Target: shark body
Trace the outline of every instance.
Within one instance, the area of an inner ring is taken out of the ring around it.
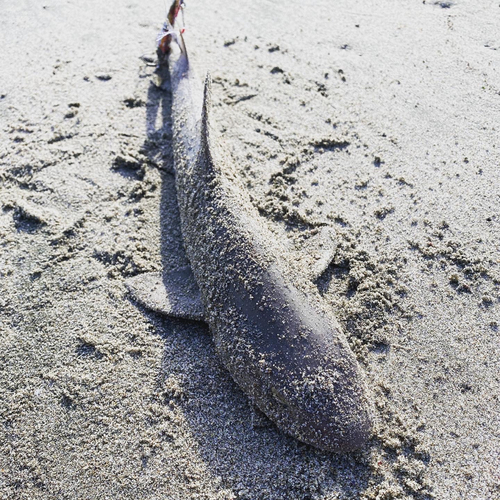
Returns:
[[[184,243],[190,266],[161,276],[151,274],[133,278],[128,286],[136,299],[151,308],[166,314],[205,321],[210,328],[220,360],[251,401],[285,432],[304,442],[327,451],[344,452],[360,448],[370,436],[372,424],[370,401],[362,372],[337,321],[310,288],[298,286],[290,276],[297,275],[290,263],[280,257],[281,247],[274,242],[275,237],[261,221],[249,198],[218,151],[210,126],[210,77],[206,79],[204,89],[191,66],[182,41],[180,55],[167,54],[173,98],[172,114],[176,188]]]

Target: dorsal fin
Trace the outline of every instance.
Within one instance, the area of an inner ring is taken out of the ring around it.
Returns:
[[[197,162],[197,167],[200,171],[211,176],[214,172],[215,164],[213,154],[214,152],[211,137],[210,114],[211,106],[211,85],[212,81],[209,73],[207,74],[204,85],[202,110],[200,128],[200,147]]]
[[[212,80],[209,72],[208,71],[204,83],[203,102],[201,118],[201,134],[202,148],[206,148],[209,149],[210,133],[209,115],[211,106],[211,90]]]

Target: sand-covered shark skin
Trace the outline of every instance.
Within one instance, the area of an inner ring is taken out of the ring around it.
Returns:
[[[210,78],[206,79],[204,91],[189,62],[181,36],[181,55],[168,55],[173,97],[173,119],[176,186],[184,244],[191,266],[165,275],[149,274],[132,278],[128,284],[133,296],[148,307],[172,315],[207,321],[212,334],[218,356],[236,382],[256,405],[285,432],[304,442],[324,450],[344,452],[360,448],[369,437],[371,430],[371,405],[360,368],[337,321],[328,312],[310,286],[298,286],[297,269],[280,257],[282,250],[251,204],[247,193],[242,189],[214,144],[209,122]]]

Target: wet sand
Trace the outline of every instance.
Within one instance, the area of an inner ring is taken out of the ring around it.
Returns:
[[[213,122],[221,148],[231,160],[263,220],[307,268],[315,231],[325,224],[335,228],[339,241],[336,256],[316,286],[340,321],[368,379],[378,413],[373,439],[363,450],[342,456],[321,452],[287,437],[252,406],[217,360],[207,327],[200,323],[165,318],[141,308],[129,298],[124,283],[129,276],[187,265],[181,238],[172,165],[170,95],[154,86],[154,40],[164,18],[164,4],[48,1],[5,4],[0,19],[0,363],[0,498],[11,499],[186,499],[415,499],[498,498],[500,494],[499,378],[500,198],[499,150],[500,96],[500,8],[492,3],[432,2],[399,5],[393,2],[319,3],[308,9],[296,2],[189,2],[187,10],[187,44],[201,76],[209,69],[214,82]]]

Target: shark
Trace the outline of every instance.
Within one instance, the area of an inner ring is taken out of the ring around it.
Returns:
[[[208,323],[217,355],[236,383],[257,407],[286,434],[322,450],[339,453],[349,452],[364,446],[371,436],[373,421],[372,403],[364,374],[335,316],[310,281],[311,269],[304,273],[301,265],[286,257],[283,247],[262,219],[220,147],[211,123],[211,79],[208,74],[203,83],[198,77],[187,52],[180,20],[183,9],[182,1],[174,0],[158,42],[159,65],[167,65],[171,83],[175,181],[183,241],[190,266],[163,273],[144,273],[128,280],[127,286],[134,300],[150,309],[171,316]],[[335,237],[327,227],[321,234],[319,248],[327,254],[335,250]],[[311,271],[316,276],[330,261],[332,256],[319,259],[319,268]]]

